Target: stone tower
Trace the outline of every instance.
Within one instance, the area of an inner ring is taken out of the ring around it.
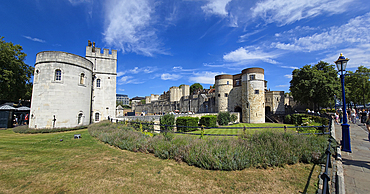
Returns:
[[[33,86],[31,104],[29,128],[51,128],[72,127],[80,125],[88,125],[90,122],[91,92],[93,73],[93,63],[85,58],[70,53],[55,51],[45,51],[37,54],[36,59]]]
[[[86,50],[86,59],[90,60],[93,64],[93,77],[92,98],[91,111],[92,121],[97,122],[101,120],[109,119],[115,117],[116,97],[116,81],[117,51],[113,49],[111,54],[109,53],[109,49],[104,49],[102,54],[100,48],[95,47],[95,43],[91,44],[90,40]]]
[[[247,68],[242,71],[242,105],[243,103],[242,112],[242,121],[249,123],[265,123],[265,90],[264,69],[260,68]]]
[[[87,125],[91,123],[110,118],[115,117],[116,91],[116,76],[117,54],[117,50],[113,50],[111,55],[108,49],[104,49],[104,53],[101,53],[99,48],[97,48],[89,42],[86,51],[86,58],[69,53],[57,51],[45,51],[37,54],[36,59],[32,95],[29,128],[52,128],[73,127],[81,125]]]
[[[230,92],[233,88],[233,76],[231,75],[225,74],[223,75],[219,75],[215,77],[215,96],[216,94],[215,106],[216,112],[225,112],[230,110],[228,110],[229,106],[228,103],[228,99]]]

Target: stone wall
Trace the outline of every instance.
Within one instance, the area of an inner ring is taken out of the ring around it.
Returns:
[[[93,64],[88,60],[82,57],[68,53],[56,51],[39,52],[36,57],[36,58],[32,96],[29,127],[32,128],[72,127],[80,125],[88,125],[90,122],[90,109],[92,80],[93,76],[92,72]],[[56,70],[61,70],[61,76],[60,80],[56,80],[55,75]],[[82,73],[84,75],[81,81]]]

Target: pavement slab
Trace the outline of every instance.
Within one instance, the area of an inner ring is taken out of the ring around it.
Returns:
[[[370,143],[368,139],[368,133],[363,123],[358,123],[356,124],[350,124],[351,145],[352,153],[342,151],[342,161],[344,172],[344,177],[345,189],[346,193],[353,194],[370,194]],[[335,125],[336,139],[339,143],[342,138],[341,135],[342,130],[340,125]]]

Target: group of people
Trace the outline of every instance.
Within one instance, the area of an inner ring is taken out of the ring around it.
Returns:
[[[370,117],[369,113],[370,113],[368,109],[357,109],[357,110],[353,108],[354,109],[347,109],[347,111],[345,111],[345,113],[348,119],[348,122],[353,122],[351,123],[355,124],[357,119],[361,120],[361,121],[366,123],[366,127],[369,133],[368,134],[368,138],[370,142]],[[341,108],[337,110],[334,117],[335,117],[335,123],[338,124],[342,123],[343,121],[343,112]]]
[[[29,121],[29,114],[17,114],[19,115],[14,114],[14,118],[13,120],[14,126],[24,125],[28,125]]]

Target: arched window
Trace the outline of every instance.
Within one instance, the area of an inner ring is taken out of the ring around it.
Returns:
[[[95,113],[95,121],[99,121],[99,113]]]
[[[55,70],[55,81],[61,81],[61,71],[62,70],[59,69]]]
[[[34,82],[38,82],[38,79],[40,71],[37,69],[36,71],[35,69]]]
[[[78,124],[82,124],[82,120],[83,114],[81,112],[78,116]]]
[[[101,81],[102,80],[98,79],[96,81],[96,86],[98,89],[101,85]]]
[[[81,73],[80,76],[80,84],[84,84],[84,81],[85,77],[84,73]]]

